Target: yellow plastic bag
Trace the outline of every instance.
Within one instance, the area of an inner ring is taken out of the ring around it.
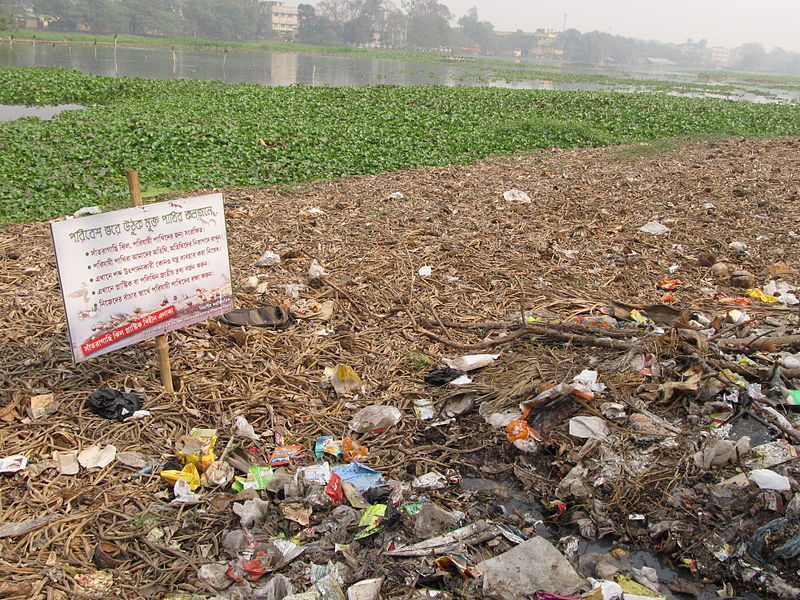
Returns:
[[[615,577],[615,581],[622,587],[625,596],[629,596],[631,595],[639,597],[666,600],[666,597],[641,584],[626,577],[623,575],[619,574]]]
[[[775,303],[778,301],[778,297],[767,294],[757,288],[746,289],[746,293],[752,298],[760,301],[766,303]]]
[[[212,462],[216,460],[214,452],[214,448],[218,435],[216,429],[211,429],[193,428],[187,436],[182,436],[176,443],[176,452],[175,456],[181,460],[184,464],[192,464],[196,465],[199,471],[204,472]]]
[[[185,480],[189,485],[191,491],[195,490],[201,485],[200,476],[197,467],[194,463],[187,463],[182,470],[162,470],[160,473],[161,477],[171,484],[174,484],[179,479]]]

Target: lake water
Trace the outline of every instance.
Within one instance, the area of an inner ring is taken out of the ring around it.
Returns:
[[[24,117],[36,117],[45,120],[51,119],[65,110],[78,110],[83,108],[83,106],[72,104],[66,104],[46,106],[0,105],[0,121],[12,121]]]
[[[721,71],[718,79],[668,67],[638,67],[545,66],[529,64],[538,74],[529,79],[506,81],[501,74],[494,75],[496,65],[441,60],[422,63],[388,58],[335,56],[254,50],[202,50],[120,46],[42,42],[36,43],[4,40],[0,45],[0,66],[61,66],[104,76],[210,80],[278,86],[300,83],[308,85],[353,86],[380,84],[407,85],[431,84],[503,87],[521,89],[598,90],[640,91],[636,80],[647,79],[671,84],[734,85],[725,97],[766,102],[800,102],[800,86],[763,87],[749,82],[731,80],[732,75]],[[670,94],[715,96],[714,90],[689,90],[673,89]],[[616,78],[617,82],[609,82],[580,80],[585,74]],[[525,66],[508,61],[508,68],[519,68]],[[559,74],[548,80],[548,70]]]
[[[125,47],[101,46],[69,44],[5,42],[0,45],[0,66],[64,66],[84,72],[114,77],[139,77],[169,79],[219,80],[234,83],[253,83],[265,85],[288,85],[299,83],[310,85],[355,86],[373,84],[391,84],[400,85],[433,84],[456,85],[464,71],[455,65],[413,63],[391,59],[317,55],[293,53],[233,50],[226,52],[219,50],[171,50],[167,48],[147,48]]]

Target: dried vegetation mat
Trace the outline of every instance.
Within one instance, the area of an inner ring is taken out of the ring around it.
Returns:
[[[224,190],[236,306],[288,305],[308,310],[332,300],[330,319],[299,319],[286,330],[227,327],[213,320],[170,334],[170,351],[177,392],[166,395],[160,385],[152,341],[76,365],[72,363],[47,223],[0,226],[0,456],[26,455],[29,469],[0,475],[0,524],[31,521],[31,531],[0,536],[0,596],[18,598],[159,597],[166,592],[214,593],[195,573],[202,563],[226,559],[221,535],[240,526],[222,491],[205,490],[200,504],[171,505],[172,490],[157,474],[131,476],[137,469],[118,462],[66,476],[55,469],[52,452],[108,444],[158,460],[174,453],[174,442],[197,426],[219,429],[219,448],[228,445],[235,417],[243,414],[258,432],[282,432],[284,443],[310,448],[318,435],[345,436],[353,413],[367,404],[389,404],[401,410],[402,420],[382,433],[353,436],[370,450],[362,462],[395,481],[452,469],[465,478],[489,478],[517,487],[550,518],[566,510],[551,526],[555,539],[574,533],[660,550],[688,578],[691,570],[739,589],[800,585],[791,562],[748,563],[748,541],[758,527],[780,516],[799,517],[792,462],[774,468],[790,476],[792,491],[761,490],[755,485],[722,493],[716,484],[748,469],[738,460],[704,466],[693,456],[710,446],[712,416],[745,408],[780,429],[776,438],[798,443],[795,429],[769,412],[777,402],[769,368],[798,348],[798,307],[752,299],[748,306],[712,299],[750,297],[729,278],[737,270],[750,272],[754,289],[774,280],[796,286],[800,257],[800,140],[711,141],[650,154],[647,146],[576,150],[553,149],[527,156],[494,158],[463,166],[433,167],[282,188]],[[588,397],[560,396],[526,415],[541,439],[521,450],[483,418],[508,412],[586,369],[596,370],[606,389]],[[383,596],[408,599],[427,558],[399,559],[381,555],[393,532],[354,542],[353,578],[385,575]],[[444,507],[466,513],[466,523],[491,515],[532,534],[534,526],[520,514],[493,514],[485,492],[453,486],[426,494]],[[101,418],[86,407],[88,394],[102,387],[137,391],[152,417],[121,423]],[[472,353],[500,353],[495,365],[471,373],[472,385],[432,387],[422,377],[445,358]],[[349,364],[364,381],[365,392],[346,398],[319,384],[324,368]],[[438,410],[471,392],[476,410],[450,419],[420,420],[414,401],[428,398]],[[323,543],[284,571],[303,591],[310,562],[324,563],[334,555]],[[602,440],[570,436],[568,421],[574,416],[597,416],[608,425]],[[48,416],[33,420],[26,411],[31,396],[52,393],[60,408]],[[295,535],[305,529],[273,510],[263,528],[271,534]],[[264,434],[259,441],[233,440],[264,461],[276,440]],[[480,590],[455,577],[442,585],[457,597],[480,596]],[[718,375],[725,370],[762,386],[765,397],[752,398],[741,380]],[[265,249],[281,254],[281,264],[263,269],[253,265]],[[579,317],[615,317],[615,329],[579,323]],[[306,276],[313,258],[328,272],[321,280]],[[798,373],[784,368],[783,386],[798,389]],[[670,230],[657,235],[638,229],[653,221]],[[707,396],[710,381],[718,383],[717,396]],[[722,547],[733,556],[723,562],[716,557]],[[729,273],[709,269],[721,260]],[[313,462],[311,451],[298,464]]]

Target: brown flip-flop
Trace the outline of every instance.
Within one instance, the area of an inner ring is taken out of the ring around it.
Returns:
[[[266,306],[266,307],[247,309],[238,309],[225,313],[219,317],[221,322],[230,326],[242,326],[267,327],[277,329],[281,329],[286,327],[291,323],[292,319],[291,315],[279,306]]]

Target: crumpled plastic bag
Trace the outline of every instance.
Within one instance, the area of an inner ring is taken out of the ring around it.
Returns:
[[[621,586],[617,583],[612,581],[601,579],[594,579],[590,577],[586,579],[592,586],[592,592],[596,592],[593,594],[587,594],[586,596],[587,600],[622,600],[623,596],[623,591]]]
[[[260,267],[269,267],[277,265],[281,263],[281,259],[279,255],[273,251],[267,250],[259,257],[255,263],[255,266]]]
[[[748,475],[748,479],[757,485],[761,489],[780,491],[791,491],[791,482],[789,478],[779,474],[769,469],[758,469],[751,471]]]
[[[772,295],[768,294],[757,288],[751,288],[746,290],[746,294],[750,297],[764,303],[777,303],[779,299],[777,296]]]
[[[748,452],[750,448],[750,439],[747,437],[743,437],[735,443],[729,440],[717,440],[708,444],[700,451],[696,452],[693,456],[695,464],[702,469],[706,470],[723,466],[729,463],[737,460]]]
[[[268,513],[269,503],[259,498],[254,498],[243,503],[235,503],[232,508],[234,513],[239,516],[242,527],[248,528],[264,517]]]
[[[259,543],[254,546],[251,559],[239,558],[232,563],[227,571],[227,575],[235,581],[240,582],[245,580],[256,581],[265,574],[281,568],[302,554],[304,548],[287,540],[279,539],[272,539],[264,543]]]
[[[478,369],[487,366],[491,366],[500,356],[500,354],[478,354],[474,355],[467,355],[452,359],[444,359],[443,362],[452,369],[466,372]]]
[[[528,194],[520,190],[516,189],[511,189],[503,192],[502,196],[505,201],[510,202],[525,204],[529,204],[533,201]]]
[[[443,474],[435,472],[430,472],[415,478],[412,482],[412,488],[423,490],[432,490],[443,489],[449,485],[448,478]]]
[[[651,221],[644,225],[639,228],[639,232],[640,231],[648,233],[655,235],[661,235],[670,231],[671,229],[661,223],[655,221]]]
[[[228,577],[226,573],[228,566],[226,563],[210,563],[200,566],[197,572],[197,576],[200,581],[209,585],[217,590],[222,590],[228,587],[232,584],[232,580]]]
[[[235,474],[233,466],[226,462],[222,461],[213,461],[208,467],[204,473],[200,476],[201,484],[205,487],[214,487],[223,486],[234,480]]]
[[[359,410],[353,417],[348,425],[350,429],[358,433],[379,432],[398,423],[402,419],[402,414],[396,407],[385,405],[370,405]]]
[[[536,406],[543,405],[555,398],[571,393],[587,400],[593,399],[596,393],[604,391],[606,387],[604,383],[598,383],[598,371],[585,369],[575,376],[571,383],[562,383],[552,387],[544,391],[532,399],[520,403],[520,409],[524,411],[529,406]]]
[[[558,498],[565,498],[571,495],[578,499],[591,497],[591,492],[586,483],[588,473],[588,469],[579,465],[575,465],[559,483],[557,490]]]
[[[175,497],[170,503],[193,503],[198,502],[202,499],[199,494],[193,492],[189,483],[184,479],[177,479],[174,484],[173,490]]]
[[[276,574],[263,586],[253,589],[253,593],[254,597],[260,600],[281,600],[287,596],[295,595],[294,589],[290,580],[285,576],[281,574]]]
[[[311,279],[320,279],[327,276],[328,272],[324,268],[316,259],[313,259],[309,267],[307,275]]]
[[[259,435],[255,433],[253,426],[248,421],[245,417],[240,415],[236,417],[234,423],[236,436],[249,438],[255,441],[259,440]]]
[[[770,556],[764,556],[764,544],[767,537],[773,532],[778,531],[782,531],[789,525],[793,525],[794,522],[784,517],[773,520],[756,529],[748,543],[748,553],[760,563],[765,565],[768,561],[772,562],[778,558],[785,560],[790,560],[800,554],[800,535],[795,535],[787,541]]]
[[[323,381],[329,382],[338,395],[355,393],[361,390],[363,386],[363,382],[353,368],[347,365],[342,364],[338,364],[334,367],[325,367],[323,374]]]
[[[105,418],[123,421],[141,408],[142,402],[141,397],[135,394],[123,392],[107,388],[101,388],[90,395],[87,401],[88,405],[92,411]]]

